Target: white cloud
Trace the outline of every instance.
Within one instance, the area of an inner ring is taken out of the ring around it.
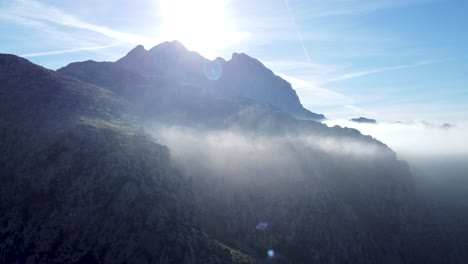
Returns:
[[[259,178],[288,177],[295,175],[305,177],[311,177],[310,172],[311,164],[320,163],[319,159],[313,159],[320,153],[329,155],[330,159],[337,158],[346,158],[361,159],[367,162],[388,154],[382,147],[371,142],[360,141],[347,137],[321,136],[313,133],[285,135],[267,135],[247,132],[234,129],[221,129],[217,130],[203,129],[199,130],[185,127],[169,127],[162,126],[152,131],[160,143],[169,147],[174,160],[182,168],[194,175],[211,175],[232,180]]]
[[[0,5],[0,20],[2,20],[33,29],[34,34],[40,33],[38,40],[45,45],[58,49],[50,52],[30,52],[24,55],[27,57],[34,57],[75,52],[85,50],[91,50],[95,51],[102,50],[126,43],[139,44],[148,44],[151,40],[129,33],[123,32],[83,21],[83,20],[57,8],[34,0],[15,0]],[[115,44],[107,44],[110,42]]]
[[[386,9],[395,8],[424,3],[429,2],[428,0],[348,0],[344,1],[340,0],[331,0],[327,1],[321,1],[311,7],[307,6],[298,6],[301,15],[306,19],[310,19],[326,17],[341,16],[347,16],[375,12]]]
[[[346,105],[353,104],[355,101],[351,98],[344,95],[336,92],[330,89],[326,89],[318,86],[306,80],[284,74],[278,73],[277,75],[289,82],[296,91],[304,104],[307,105],[312,103],[315,105]],[[312,100],[308,100],[310,95],[315,98]]]
[[[330,77],[328,80],[324,80],[320,83],[326,83],[344,80],[360,77],[368,75],[381,73],[391,71],[403,70],[406,69],[419,67],[447,61],[448,60],[427,60],[425,61],[418,62],[411,64],[401,65],[389,67],[371,69],[360,71],[350,72]]]
[[[454,124],[454,126],[449,128],[445,128],[441,126],[443,124],[430,124],[422,122],[400,123],[392,123],[380,122],[376,124],[367,124],[352,122],[344,120],[330,120],[325,123],[330,126],[337,125],[354,128],[359,130],[365,135],[370,135],[379,140],[387,144],[403,158],[410,157],[441,156],[445,155],[450,156],[464,156],[468,155],[468,125],[461,123]]]
[[[390,100],[394,97],[395,93],[400,93],[403,88],[393,87],[390,92],[388,89],[377,89],[370,94],[359,92],[355,90],[345,90],[338,91],[334,89],[332,83],[379,73],[409,69],[444,62],[448,60],[425,60],[418,62],[402,65],[363,70],[359,71],[352,70],[352,66],[346,65],[330,65],[312,62],[288,61],[267,61],[265,64],[276,72],[276,74],[291,83],[293,88],[295,89],[303,105],[311,111],[323,113],[329,118],[346,118],[361,115],[375,117],[381,116],[387,108],[374,105],[372,109],[368,109],[368,105],[376,100]],[[410,111],[413,111],[418,107],[414,106]]]
[[[43,4],[33,0],[15,0],[5,11],[11,15],[35,21],[45,22],[53,24],[92,31],[106,36],[118,41],[136,43],[142,43],[146,41],[146,39],[140,37],[129,33],[122,32],[102,26],[97,25],[85,22],[73,16],[54,7]]]
[[[123,44],[113,44],[111,45],[99,46],[89,47],[85,47],[72,49],[62,50],[53,51],[43,52],[31,53],[19,55],[22,57],[28,58],[29,57],[37,57],[53,55],[57,55],[65,53],[77,52],[78,51],[95,50],[108,48],[118,46]]]

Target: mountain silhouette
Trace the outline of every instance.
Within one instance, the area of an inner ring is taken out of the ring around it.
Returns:
[[[157,90],[158,96],[162,93],[166,94],[165,98],[177,92],[177,97],[188,97],[190,101],[195,100],[191,97],[203,95],[203,100],[214,101],[223,100],[226,105],[233,100],[248,101],[277,109],[302,119],[321,120],[326,118],[322,115],[313,113],[303,107],[296,93],[289,83],[277,76],[260,62],[244,54],[234,53],[229,61],[219,58],[213,61],[209,61],[197,53],[188,50],[178,41],[161,43],[147,51],[141,45],[136,47],[125,56],[114,63],[110,62],[101,63],[90,61],[71,64],[58,70],[59,73],[84,81],[109,88],[122,94],[139,100],[143,97],[151,97],[153,92]],[[177,110],[183,111],[185,104],[179,104]],[[174,106],[172,101],[168,107]]]

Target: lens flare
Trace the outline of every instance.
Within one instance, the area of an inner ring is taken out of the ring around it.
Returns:
[[[268,225],[268,223],[266,222],[261,222],[256,225],[256,229],[262,231],[267,229]]]
[[[223,67],[221,63],[217,60],[213,61],[211,61],[204,63],[204,67],[203,68],[205,77],[209,79],[210,80],[218,80],[222,75],[223,71]]]
[[[273,249],[269,249],[267,252],[268,257],[273,258],[275,255],[275,253]]]

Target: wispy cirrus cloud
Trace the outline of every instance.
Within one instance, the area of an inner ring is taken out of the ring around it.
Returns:
[[[304,45],[301,47],[310,58],[312,58],[311,53],[308,49],[307,40],[314,41],[342,39],[345,34],[347,38],[352,37],[358,32],[344,32],[336,28],[337,23],[333,21],[328,21],[324,23],[325,19],[341,19],[350,16],[367,14],[384,10],[399,8],[432,2],[435,0],[348,0],[308,1],[286,0],[274,2],[267,0],[249,1],[238,0],[241,3],[245,2],[242,9],[242,20],[238,21],[243,26],[245,30],[251,31],[256,39],[261,38],[267,38],[273,41],[301,41],[298,39],[303,39]],[[317,25],[312,27],[306,26],[303,24]],[[355,38],[363,38],[362,33]],[[349,26],[345,28],[349,31]]]
[[[303,78],[299,78],[294,76],[278,73],[276,74],[289,82],[296,91],[304,107],[313,111],[322,113],[322,109],[327,116],[328,117],[337,115],[344,112],[358,114],[369,113],[369,112],[354,105],[358,102],[355,99],[347,95],[337,92],[332,89],[324,88],[314,83]]]
[[[276,74],[279,76],[291,83],[291,84],[299,96],[304,107],[313,111],[325,114],[329,118],[333,118],[345,116],[361,116],[374,117],[378,114],[362,107],[358,106],[360,101],[364,98],[359,98],[338,92],[330,88],[326,88],[307,80],[283,74]]]
[[[11,10],[7,8],[0,8],[0,20],[8,21],[16,24],[34,28],[39,29],[45,29],[48,27],[47,24],[42,21],[34,20],[20,16],[11,12]]]
[[[57,8],[43,4],[37,1],[31,0],[15,0],[3,10],[10,18],[15,17],[40,22],[53,24],[80,29],[88,30],[93,32],[98,33],[113,39],[124,42],[141,43],[145,42],[147,40],[136,35],[119,31],[102,26],[89,23],[82,20],[70,14],[60,10]]]
[[[37,32],[43,32],[43,36],[54,39],[54,46],[63,48],[54,51],[42,52],[33,52],[22,55],[26,57],[35,57],[77,52],[86,50],[91,51],[95,51],[113,47],[127,43],[137,44],[148,43],[148,39],[137,35],[120,31],[103,26],[90,23],[57,8],[34,0],[16,0],[6,3],[0,4],[0,20],[2,20],[34,29]],[[63,49],[64,46],[72,47],[68,49]],[[114,42],[114,44],[107,44],[105,43]]]
[[[394,66],[381,68],[370,69],[361,71],[357,71],[340,74],[332,77],[326,80],[324,80],[320,83],[326,83],[344,80],[360,77],[368,75],[381,73],[385,72],[402,70],[407,69],[420,67],[428,65],[435,64],[448,61],[450,59],[444,59],[442,60],[427,60],[414,63],[410,64]]]
[[[265,64],[270,67],[281,77],[289,82],[297,92],[302,102],[306,108],[317,111],[327,111],[326,114],[340,117],[345,116],[362,115],[372,117],[379,116],[373,111],[359,105],[369,101],[374,101],[376,96],[380,94],[385,97],[384,91],[376,92],[371,95],[354,92],[352,94],[344,92],[340,92],[331,88],[328,84],[379,73],[409,69],[444,62],[449,60],[426,60],[408,64],[355,71],[352,66],[330,65],[314,63],[291,61],[267,61]]]
[[[392,71],[402,70],[420,67],[449,61],[449,59],[442,59],[438,60],[426,60],[408,64],[370,69],[358,70],[353,70],[353,66],[330,65],[315,63],[311,63],[296,61],[267,61],[265,64],[275,70],[281,76],[292,81],[295,85],[295,88],[301,89],[303,87],[313,85],[321,85],[360,77]]]
[[[336,16],[345,16],[356,15],[375,12],[387,9],[396,8],[430,2],[434,0],[347,0],[345,1],[341,0],[331,0],[327,1],[322,1],[318,2],[314,5],[300,6],[302,5],[297,6],[297,7],[302,18],[307,19],[311,19]]]
[[[296,84],[301,84],[298,80],[302,80],[303,84],[305,82],[316,85],[321,85],[365,76],[375,74],[421,67],[450,61],[450,59],[440,59],[438,60],[425,60],[407,64],[394,66],[359,70],[354,70],[352,66],[336,65],[329,65],[311,62],[291,61],[267,61],[265,64],[284,76],[288,76],[296,79]]]
[[[110,45],[98,46],[88,47],[84,47],[72,49],[60,50],[44,52],[31,53],[19,55],[22,57],[28,58],[33,57],[37,57],[53,55],[57,55],[66,53],[70,53],[79,51],[83,51],[96,50],[119,46],[123,44],[114,44]]]

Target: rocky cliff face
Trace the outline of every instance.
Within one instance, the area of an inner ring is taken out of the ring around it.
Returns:
[[[197,230],[191,187],[187,179],[174,169],[170,160],[168,149],[151,141],[148,137],[127,123],[123,115],[127,102],[107,90],[73,80],[32,64],[21,58],[9,55],[0,55],[0,135],[2,139],[0,146],[0,181],[0,263],[256,263],[253,259],[226,247]]]
[[[273,72],[267,68],[259,61],[243,53],[233,53],[231,60],[225,62],[221,61],[221,66],[223,72],[215,86],[223,94],[234,96],[240,96],[249,98],[264,105],[269,105],[274,107],[295,117],[303,119],[320,120],[326,118],[322,115],[313,113],[303,107],[295,91],[288,82],[277,76]]]

